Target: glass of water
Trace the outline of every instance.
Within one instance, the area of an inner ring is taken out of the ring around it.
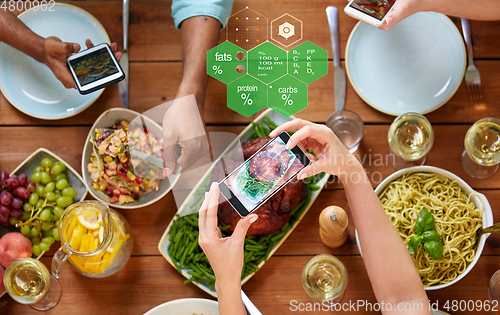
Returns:
[[[351,153],[354,153],[358,148],[364,132],[364,124],[360,117],[355,113],[351,111],[347,110],[341,110],[333,113],[327,120],[325,125],[331,129],[344,145]]]

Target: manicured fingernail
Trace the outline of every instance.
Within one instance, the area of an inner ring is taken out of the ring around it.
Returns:
[[[171,173],[170,169],[166,167],[166,168],[163,169],[163,173],[164,177],[168,177],[172,174]]]
[[[291,144],[292,143],[288,142],[287,143],[285,146],[286,149],[289,150],[291,149]]]
[[[208,193],[209,192],[205,192],[205,199],[207,197]]]
[[[258,215],[253,215],[252,219],[251,217],[249,221],[251,223],[253,223],[258,219]]]
[[[270,137],[274,137],[274,135],[276,130],[273,130],[272,132],[271,130]]]
[[[215,188],[217,185],[216,181],[215,183],[214,181],[211,185],[211,189],[210,190],[216,189]]]
[[[390,25],[392,23],[393,19],[392,17],[387,17],[386,22],[387,25]]]
[[[308,177],[307,173],[302,173],[298,178],[298,180],[302,180]]]

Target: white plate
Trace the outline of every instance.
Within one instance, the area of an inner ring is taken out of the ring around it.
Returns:
[[[350,35],[346,49],[346,64],[347,72],[350,82],[359,96],[367,103],[376,109],[384,113],[395,116],[408,112],[428,113],[438,108],[447,102],[453,95],[461,84],[466,64],[466,56],[464,44],[460,32],[449,18],[442,14],[430,12],[422,12],[413,15],[402,21],[388,31],[380,30],[365,23],[359,22],[354,28]]]
[[[95,102],[103,92],[102,90],[86,95],[81,95],[76,89],[66,89],[63,85],[53,74],[48,67],[41,63],[2,42],[0,46],[0,89],[8,101],[20,111],[35,118],[50,120],[67,118],[79,113]],[[46,11],[41,11],[41,7],[34,7],[38,10],[30,9],[19,15],[19,19],[36,33],[43,37],[58,36],[62,41],[80,43],[82,50],[86,49],[85,40],[90,38],[94,44],[110,43],[109,36],[100,22],[88,12],[75,6],[61,3],[57,3],[53,6],[48,4]]]
[[[219,315],[218,304],[216,301],[206,299],[194,298],[188,298],[184,299],[175,300],[162,304],[148,311],[143,315],[191,315],[195,314],[200,315]]]
[[[411,173],[426,172],[439,174],[457,182],[467,196],[474,192],[479,196],[471,199],[477,208],[481,209],[484,204],[483,215],[483,227],[488,227],[494,224],[492,209],[486,197],[482,194],[472,189],[466,182],[456,175],[446,170],[431,166],[416,166],[397,171],[390,175],[379,184],[375,190],[378,197],[390,183],[406,174]],[[437,290],[451,286],[466,276],[473,268],[479,259],[485,246],[486,239],[489,237],[490,233],[486,233],[481,236],[474,260],[467,266],[466,270],[455,279],[447,283],[424,288],[427,291]],[[362,253],[359,241],[357,230],[355,232],[356,242],[361,255]]]
[[[142,115],[148,129],[157,137],[162,137],[163,133],[162,127],[148,117],[132,110],[121,108],[112,108],[100,115],[90,129],[85,143],[82,155],[82,174],[84,182],[91,195],[98,200],[114,208],[125,209],[135,209],[145,207],[154,203],[166,195],[173,187],[179,178],[179,175],[172,175],[167,179],[161,180],[159,191],[152,191],[140,197],[138,202],[129,203],[121,205],[118,203],[109,203],[109,197],[99,190],[96,190],[90,185],[91,177],[87,167],[90,162],[93,150],[93,145],[90,141],[92,134],[96,128],[110,128],[115,124],[121,120],[126,120],[131,121]]]
[[[272,249],[269,254],[269,260],[272,256],[286,240],[309,210],[327,182],[329,178],[329,174],[325,174],[325,176],[315,184],[320,187],[319,189],[311,192],[311,197],[309,203],[293,226]],[[269,118],[278,126],[292,120],[296,117],[286,117],[279,113],[271,109],[267,109],[252,122],[259,124],[264,124],[264,118]],[[205,174],[193,189],[178,210],[177,214],[186,213],[188,214],[194,198],[192,198],[199,187],[205,182],[206,178],[210,176],[213,168],[216,164],[214,163]],[[247,140],[256,131],[250,123],[227,148],[219,156],[225,156],[235,148],[238,141],[242,143]],[[171,226],[175,219],[175,216],[165,231],[158,245],[160,252],[171,265],[176,268],[168,253],[168,248],[170,243],[168,234]],[[215,290],[211,290],[206,283],[201,283],[194,281],[191,282],[207,293],[214,297],[217,297]],[[182,268],[182,275],[189,279],[193,277],[187,273],[191,269],[186,269]],[[245,284],[255,273],[246,276],[242,281],[241,284]],[[258,266],[260,270],[265,263],[263,260]]]

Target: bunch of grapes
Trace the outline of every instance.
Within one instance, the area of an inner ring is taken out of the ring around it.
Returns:
[[[30,239],[33,245],[33,253],[36,257],[44,251],[48,251],[55,241],[59,241],[58,222],[65,208],[74,203],[73,199],[77,197],[77,192],[69,184],[65,173],[66,167],[63,163],[58,161],[54,163],[50,158],[43,158],[40,166],[36,167],[29,180],[23,173],[18,176],[13,175],[9,177],[8,172],[4,171],[0,172],[0,188],[3,184],[5,190],[0,194],[0,201],[4,209],[0,208],[0,223],[5,226],[12,225],[20,229],[21,233]]]

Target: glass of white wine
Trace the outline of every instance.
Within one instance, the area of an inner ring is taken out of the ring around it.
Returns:
[[[342,262],[332,255],[325,254],[321,254],[310,259],[304,268],[302,274],[302,284],[305,291],[313,302],[329,301],[335,303],[339,303],[344,296],[348,281],[347,271]]]
[[[37,259],[29,258],[20,258],[9,264],[5,271],[3,279],[4,285],[7,292],[14,300],[20,303],[29,305],[36,310],[43,311],[51,309],[59,303],[62,292],[59,281],[52,276],[46,266]]]
[[[391,125],[388,133],[389,151],[389,156],[393,157],[393,165],[395,169],[402,169],[408,167],[425,164],[427,158],[427,154],[432,147],[434,140],[434,135],[432,127],[430,123],[423,115],[416,113],[406,113],[397,117]]]
[[[491,117],[481,119],[471,126],[467,132],[464,142],[465,150],[462,155],[462,164],[466,172],[471,176],[475,178],[483,179],[491,177],[498,169],[500,161],[500,119]]]

